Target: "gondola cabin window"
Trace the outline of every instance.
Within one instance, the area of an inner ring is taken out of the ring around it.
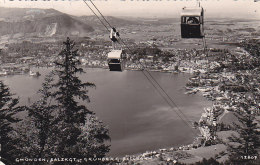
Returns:
[[[181,15],[181,37],[184,38],[203,38],[204,36],[204,31],[203,27],[204,23],[203,16],[204,18],[203,8],[199,7],[200,8],[183,8]]]

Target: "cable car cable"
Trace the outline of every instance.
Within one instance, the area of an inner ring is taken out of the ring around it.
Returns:
[[[178,107],[177,105],[171,98],[167,93],[156,80],[151,74],[148,70],[146,70],[147,72],[153,80],[160,88],[171,101],[178,109],[182,114],[184,116],[185,116],[182,112]],[[130,50],[129,46],[128,48],[127,46],[123,40],[119,37],[120,39],[132,54],[134,53]],[[139,60],[140,65],[145,69],[146,68]]]
[[[99,20],[105,28],[109,31],[109,29],[103,22],[99,17],[87,3],[86,0],[83,0],[83,1],[94,14]]]
[[[173,100],[161,86],[151,74],[147,69],[146,71],[154,82],[157,84],[162,91],[168,98],[177,109],[186,119],[187,120],[188,120],[184,113],[182,113],[182,112],[175,102]],[[103,18],[109,25],[112,29],[113,27],[111,25],[106,19],[103,15],[98,9],[92,1],[90,0],[90,1],[100,14]],[[131,50],[122,39],[119,35],[118,37],[120,40],[127,48],[132,54],[133,52]],[[157,88],[147,76],[147,74],[146,76],[143,70],[142,71],[143,73],[150,82],[158,91],[159,92],[158,88]],[[177,112],[176,110],[177,115],[189,126],[191,125],[183,119]],[[165,97],[161,95],[170,106],[171,107],[174,109],[167,99],[165,99]],[[144,68],[147,68],[142,64],[139,60],[140,65]]]
[[[142,70],[146,68],[139,60],[140,65],[144,68],[140,70],[143,72],[143,73],[146,77],[148,79],[148,81],[150,81],[150,83],[154,86],[158,93],[159,93],[168,104],[168,105],[170,105],[170,106],[176,113],[185,123],[187,126],[192,127],[189,123],[189,122],[186,122],[190,120],[186,116],[180,109],[177,104],[173,100],[158,82],[151,74],[148,70]],[[158,90],[158,88],[151,82],[154,81],[157,86],[159,86],[160,89],[160,88],[164,95],[166,95],[167,98],[165,98],[165,96],[163,96],[161,93],[160,90]],[[121,41],[122,41],[122,43],[124,43],[124,44],[127,48],[133,54],[133,52],[131,51],[131,49],[126,45],[125,42],[120,38]],[[179,112],[179,113],[181,113],[183,117],[184,117],[185,119],[182,118],[174,108],[173,106],[175,106]],[[148,78],[144,71],[146,71],[148,74],[151,77],[152,81]],[[171,103],[169,103],[169,100],[170,100]],[[194,131],[193,133],[197,134]],[[169,99],[168,101],[167,98]],[[172,104],[174,105],[172,106]],[[171,103],[173,103],[171,104]],[[192,130],[193,131],[193,129]]]
[[[185,121],[187,120],[187,118],[182,112],[177,105],[172,99],[161,86],[151,74],[148,70],[145,70],[152,79],[153,81],[151,81],[145,73],[143,69],[142,68],[142,72],[148,80],[154,87],[157,91],[168,104],[176,113],[183,121],[190,129],[191,127],[192,132],[196,135],[197,135],[192,128],[189,123],[189,122]],[[186,120],[184,119],[179,114],[175,109],[169,102],[161,93],[155,85],[156,83],[160,88],[162,91],[172,103],[177,109],[186,119]],[[108,31],[110,30],[107,27],[99,17],[91,8],[86,2],[87,1],[83,0],[85,3],[96,16],[99,19],[103,26],[105,26]],[[93,5],[98,11],[106,22],[108,23],[111,28],[113,28],[98,9],[97,8],[91,0],[90,0]],[[119,35],[119,37],[120,41],[126,46],[128,50],[132,53],[131,49],[129,48],[121,38]],[[139,60],[140,65],[145,69],[146,68]],[[153,83],[154,80],[155,84]]]
[[[102,17],[107,23],[110,27],[111,28],[113,28],[111,25],[106,19],[96,6],[92,1],[93,0],[89,0],[99,13]]]
[[[156,80],[151,74],[148,70],[145,70],[146,67],[139,61],[140,65],[144,68],[141,68],[141,70],[144,75],[147,79],[149,81],[159,94],[171,108],[172,109],[176,112],[177,116],[190,128],[192,128],[192,127],[187,120],[188,120],[185,114],[183,114],[179,107],[177,105],[167,93]],[[125,45],[130,52],[132,53],[131,49],[126,45]],[[191,129],[193,134],[196,135],[197,135],[195,131],[192,129]],[[160,91],[156,85],[158,85],[159,86],[161,90]],[[175,110],[174,106],[176,107],[178,111]],[[182,115],[182,116],[179,114],[180,112]],[[124,43],[122,40],[122,39],[120,40]],[[148,75],[145,74],[148,73]],[[155,84],[153,83],[154,81],[155,83]],[[150,79],[149,77],[150,75]]]
[[[165,96],[159,91],[161,90],[156,90],[162,98],[163,98],[170,107],[172,109],[176,112],[177,116],[184,122],[184,125],[185,123],[188,127],[189,128],[193,127],[188,123],[190,122],[188,122],[180,115],[178,111],[177,112],[166,97],[165,99]],[[142,72],[150,83],[151,83],[155,89],[158,89],[157,88],[154,83],[152,83],[152,82],[149,78],[145,73],[144,71],[147,71],[145,72],[150,73],[146,70],[142,70]],[[191,130],[194,135],[198,135],[197,134],[192,128]],[[178,109],[177,105],[176,108]]]
[[[184,117],[186,116],[182,113],[178,107],[173,101],[170,97],[166,92],[160,85],[153,77],[150,73],[150,72],[146,70],[146,71],[153,80],[160,88],[163,92],[171,101],[179,111],[180,112],[181,112]],[[158,89],[147,76],[143,70],[142,71],[143,73],[150,82],[160,94],[163,98],[170,106],[170,107],[174,108],[172,106],[166,98],[162,95]],[[190,126],[189,123],[186,122],[177,112],[176,110],[177,115],[185,122],[186,125],[187,123],[187,126]],[[103,17],[108,24],[112,27],[109,23],[104,17],[98,9],[96,8]],[[123,43],[126,47],[126,45],[122,39],[120,37],[120,39]],[[102,24],[107,28],[101,20],[99,19]],[[95,14],[93,10],[91,11],[99,18],[97,15],[98,14]],[[132,52],[129,47],[126,48],[128,48],[130,52]],[[143,68],[146,68],[141,64],[143,63],[140,63]],[[94,6],[93,2],[92,3]]]
[[[176,110],[176,112],[179,117],[190,127],[192,127],[189,123],[189,122],[184,121],[186,120],[190,121],[189,120],[186,116],[180,109],[178,106],[168,94],[158,82],[151,74],[148,70],[145,70],[151,78],[155,83],[156,84],[158,85],[161,90],[167,97],[170,101],[177,109],[182,115],[185,119],[185,120],[180,116],[179,115],[177,112]],[[145,74],[143,69],[147,68],[139,61],[140,65],[144,68],[142,69],[141,70],[146,77],[150,82],[158,91],[165,101],[169,104],[172,109],[174,109],[174,108],[165,97],[161,95],[161,94],[157,88],[152,82]],[[130,52],[130,53],[134,54],[131,49],[127,46],[123,40],[119,37],[119,38],[121,41],[126,47]]]

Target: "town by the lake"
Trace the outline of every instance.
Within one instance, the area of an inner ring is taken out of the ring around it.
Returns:
[[[188,121],[194,131],[198,133],[189,144],[162,145],[157,148],[148,149],[144,147],[137,152],[125,150],[123,155],[113,150],[114,154],[108,156],[111,164],[172,164],[193,164],[207,159],[213,159],[220,164],[225,164],[229,159],[229,146],[234,143],[230,137],[239,137],[241,132],[236,125],[242,125],[240,119],[243,114],[250,110],[250,115],[254,117],[254,121],[259,127],[260,113],[260,36],[260,19],[224,18],[217,19],[208,17],[205,23],[205,39],[208,47],[204,47],[202,39],[182,39],[179,34],[180,30],[179,18],[148,18],[106,17],[108,21],[119,25],[117,28],[123,41],[123,45],[117,45],[124,53],[123,59],[125,63],[124,70],[115,74],[113,78],[123,79],[128,76],[119,76],[125,72],[148,72],[152,74],[161,73],[157,78],[163,79],[162,74],[172,77],[184,75],[188,77],[185,82],[177,87],[173,85],[173,88],[184,89],[180,92],[188,97],[203,97],[209,106],[202,107],[197,121]],[[88,77],[88,70],[104,70],[103,76],[110,73],[107,56],[109,52],[113,49],[109,34],[94,16],[71,16],[52,9],[43,9],[36,10],[24,9],[26,14],[14,17],[7,14],[0,15],[0,80],[9,80],[15,76],[26,77],[31,77],[32,81],[46,75],[43,71],[55,68],[55,62],[60,59],[59,54],[63,48],[63,43],[66,39],[66,33],[75,43],[75,47],[78,51],[80,64]],[[49,25],[45,28],[35,26],[31,33],[21,21],[30,24],[41,19]],[[259,163],[259,146],[255,146],[256,154],[241,155],[242,160],[249,159]],[[96,28],[85,30],[75,28],[83,21]],[[56,17],[68,20],[77,25],[68,28],[60,27],[67,24]],[[42,18],[41,14],[47,10],[51,10],[49,16]],[[120,93],[124,89],[114,88],[113,93]],[[29,96],[26,104],[30,104],[34,96]],[[130,135],[119,140],[117,142],[123,143]],[[99,81],[109,82],[105,78]],[[167,91],[161,90],[167,96]],[[114,104],[121,104],[115,100]],[[22,29],[17,31],[16,26]],[[150,100],[145,94],[145,99]],[[21,19],[20,23],[17,19]]]

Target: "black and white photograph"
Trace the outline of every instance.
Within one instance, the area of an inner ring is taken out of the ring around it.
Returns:
[[[0,165],[260,165],[260,159],[260,0],[0,0]]]

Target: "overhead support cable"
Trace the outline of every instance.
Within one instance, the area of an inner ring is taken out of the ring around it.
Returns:
[[[110,27],[110,28],[114,28],[113,27],[107,20],[103,15],[92,1],[93,0],[89,0],[99,13],[106,22]]]
[[[178,106],[168,94],[158,82],[146,68],[139,60],[139,64],[142,66],[141,70],[144,75],[147,79],[149,81],[159,94],[172,109],[173,110],[175,111],[178,116],[191,130],[194,135],[198,135],[197,134],[193,129],[191,124],[187,121],[188,119],[184,113],[182,112]],[[95,15],[106,29],[109,31],[108,27],[105,24],[93,10],[86,2],[86,0],[83,0],[85,3],[89,8]],[[108,24],[110,28],[114,28],[107,20],[103,15],[92,1],[93,0],[89,0],[99,13],[105,21]],[[130,53],[134,54],[133,52],[121,38],[122,37],[118,36],[121,42],[120,44],[125,46],[130,52]],[[175,107],[177,108],[174,108]]]
[[[107,30],[108,32],[109,30],[109,29],[103,22],[99,17],[87,3],[86,0],[83,0],[83,1],[93,13],[99,20],[102,24]]]
[[[139,64],[143,67],[141,69],[142,72],[148,80],[150,82],[160,95],[166,102],[176,113],[183,121],[187,126],[192,128],[192,125],[189,124],[189,122],[187,122],[188,118],[186,116],[180,109],[178,106],[169,95],[158,82],[146,68],[139,60]],[[130,52],[132,54],[133,54],[132,50],[127,46],[123,40],[119,37],[119,38],[126,47]],[[191,129],[194,134],[196,134],[193,129]],[[176,111],[174,107],[179,111],[179,113]],[[148,72],[148,75],[145,74],[145,70],[147,74]],[[159,90],[158,88],[159,86]]]

